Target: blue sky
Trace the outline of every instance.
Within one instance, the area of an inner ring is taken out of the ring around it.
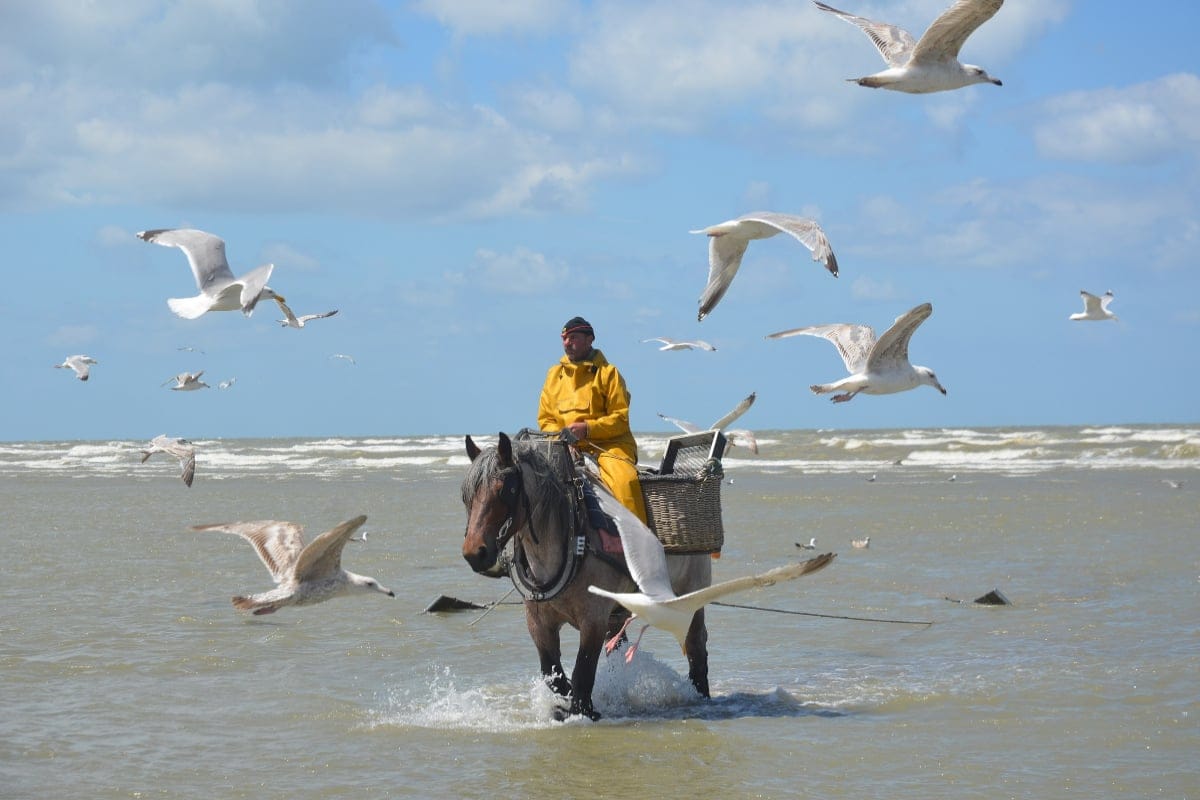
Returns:
[[[1129,3],[1011,0],[965,44],[961,56],[1005,82],[921,97],[861,88],[845,81],[883,67],[863,33],[806,2],[490,0],[274,0],[92,3],[32,0],[0,5],[0,226],[7,249],[0,301],[2,440],[370,435],[512,431],[532,423],[544,370],[561,355],[557,329],[576,313],[593,321],[599,345],[631,384],[634,430],[668,430],[656,412],[708,424],[753,390],[759,401],[739,424],[751,428],[956,427],[1197,421],[1200,78],[1193,67],[1198,5],[1178,0],[1141,15]],[[812,337],[765,341],[765,333],[808,324],[855,321],[883,330],[901,313],[927,300],[935,311],[912,338],[911,360],[935,369],[949,395],[928,388],[834,405],[806,388],[846,374],[833,346]],[[275,307],[178,320],[164,301],[196,293],[183,253],[138,241],[137,230],[194,226],[222,236],[235,274],[272,261],[272,284],[298,313],[341,309],[301,331],[279,328]],[[707,273],[707,239],[690,231],[760,209],[820,219],[842,267],[834,280],[786,236],[752,243],[727,296],[702,323],[694,318]],[[839,8],[922,32],[947,0],[841,0]],[[1081,290],[1114,292],[1118,323],[1069,323]],[[170,375],[201,368],[214,389],[178,394],[160,386]],[[717,352],[661,352],[640,339],[703,337]],[[99,360],[86,384],[51,366],[76,352]]]

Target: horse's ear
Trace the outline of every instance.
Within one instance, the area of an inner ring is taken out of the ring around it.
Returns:
[[[473,441],[469,434],[465,438],[466,452],[472,462],[477,458],[481,451],[481,450]]]
[[[498,451],[500,458],[500,463],[506,467],[513,465],[513,456],[511,440],[504,432],[499,432],[498,441]]]

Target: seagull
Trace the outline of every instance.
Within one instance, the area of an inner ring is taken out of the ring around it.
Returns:
[[[303,328],[307,322],[316,319],[321,319],[333,316],[339,313],[337,309],[328,312],[317,314],[309,314],[296,317],[290,308],[280,299],[278,303],[286,318],[278,321],[281,326],[295,328]]]
[[[99,363],[90,356],[80,354],[68,356],[62,363],[53,365],[56,368],[67,368],[73,370],[77,378],[81,381],[85,381],[89,380],[90,372],[90,366]]]
[[[169,388],[174,391],[192,391],[204,388],[210,388],[208,384],[200,380],[204,370],[195,373],[185,372],[168,379],[161,385],[165,386],[173,380],[177,383]]]
[[[223,523],[192,526],[193,531],[213,531],[236,534],[251,543],[277,584],[276,589],[248,596],[236,596],[231,600],[236,609],[251,611],[256,615],[270,614],[286,606],[315,604],[344,594],[378,592],[394,598],[394,592],[382,586],[373,578],[341,569],[341,556],[344,545],[367,519],[366,515],[360,515],[322,534],[305,546],[303,539],[303,526],[292,522],[273,520]]]
[[[722,298],[740,267],[742,259],[750,240],[768,238],[783,232],[790,234],[812,251],[814,261],[821,262],[835,278],[838,274],[838,265],[830,244],[819,224],[812,219],[773,212],[756,212],[698,230],[689,231],[695,234],[703,233],[709,236],[709,270],[707,284],[699,301],[698,320],[703,320]]]
[[[709,343],[702,340],[683,341],[665,337],[655,337],[641,340],[643,343],[652,342],[658,342],[664,345],[658,349],[662,351],[685,350],[700,349],[708,351],[715,351],[717,348]]]
[[[220,389],[228,389],[235,383],[237,379],[236,377],[233,377],[219,382],[218,387]]]
[[[877,476],[874,472],[866,479],[868,483],[869,482],[874,482],[877,480]]]
[[[816,546],[816,541],[815,537],[811,537],[808,543],[806,544],[798,542],[795,543],[797,547],[807,550],[815,550]]]
[[[861,539],[853,539],[851,542],[853,548],[860,549],[867,549],[870,545],[870,537],[868,536]]]
[[[167,301],[170,308],[177,316],[187,319],[195,319],[210,311],[240,310],[249,318],[260,300],[273,299],[282,305],[284,298],[265,285],[275,265],[269,264],[258,267],[239,278],[235,278],[226,259],[224,241],[213,234],[193,229],[158,229],[139,232],[135,235],[142,240],[183,250],[192,269],[200,294],[190,298],[172,298]]]
[[[948,482],[956,482],[957,480],[957,474],[952,474],[948,479],[947,478]]]
[[[1171,488],[1176,490],[1181,489],[1184,483],[1182,480],[1166,479],[1162,479],[1162,482],[1167,485]]]
[[[1102,296],[1097,296],[1081,289],[1080,294],[1084,304],[1084,311],[1070,315],[1068,320],[1077,321],[1095,320],[1099,321],[1111,319],[1116,321],[1118,317],[1109,310],[1109,306],[1114,298],[1113,292],[1109,290]]]
[[[594,585],[588,585],[588,592],[614,600],[632,613],[621,630],[605,644],[606,652],[611,653],[619,643],[625,628],[636,617],[644,623],[641,633],[625,655],[627,664],[631,660],[646,629],[651,626],[659,627],[673,634],[682,647],[695,612],[708,603],[731,593],[793,579],[822,569],[834,559],[835,554],[828,553],[761,573],[715,584],[677,597],[671,586],[664,549],[661,543],[649,528],[612,496],[600,480],[588,473],[603,510],[613,518],[620,534],[629,570],[640,591],[624,593],[612,592]]]
[[[1004,0],[957,0],[934,21],[918,41],[908,32],[896,26],[856,16],[814,0],[817,7],[859,27],[877,47],[888,68],[872,75],[850,80],[862,86],[887,89],[916,94],[952,90],[979,83],[1003,84],[978,66],[960,63],[957,56],[965,40],[1000,9]]]
[[[677,426],[686,433],[696,433],[706,430],[721,430],[724,434],[729,445],[745,447],[754,453],[758,454],[758,445],[754,432],[743,429],[725,430],[726,426],[733,422],[745,413],[756,400],[756,393],[751,393],[729,412],[706,429],[687,421],[667,416],[659,413],[660,418]]]
[[[355,365],[356,363],[355,359],[351,356],[346,354],[337,353],[330,355],[330,358],[347,360],[350,364]]]
[[[179,351],[195,352],[201,354],[205,354],[205,351],[196,348],[192,346],[181,346],[176,348]]]
[[[932,304],[926,303],[914,308],[896,319],[892,326],[877,340],[871,326],[852,324],[836,324],[805,327],[770,334],[765,338],[783,338],[798,335],[810,335],[824,338],[835,344],[851,376],[832,383],[811,385],[811,391],[817,394],[842,391],[832,398],[833,402],[847,402],[860,392],[871,394],[887,394],[909,390],[921,385],[929,385],[945,395],[946,391],[929,367],[911,365],[908,358],[908,345],[913,332],[932,312]]]
[[[193,482],[195,470],[195,452],[194,445],[186,439],[168,437],[165,433],[152,439],[142,452],[141,463],[145,463],[154,453],[164,453],[179,459],[181,467],[181,480],[190,488]]]

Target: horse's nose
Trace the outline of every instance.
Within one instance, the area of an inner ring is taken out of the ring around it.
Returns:
[[[463,549],[463,555],[464,558],[475,572],[481,572],[490,567],[488,551],[486,546],[481,545],[473,550]]]

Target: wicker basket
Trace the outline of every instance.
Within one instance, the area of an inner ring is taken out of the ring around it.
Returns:
[[[676,554],[718,553],[723,546],[724,534],[721,514],[720,493],[723,472],[719,459],[710,459],[700,471],[689,474],[644,474],[639,478],[651,528],[662,542],[666,552]]]

